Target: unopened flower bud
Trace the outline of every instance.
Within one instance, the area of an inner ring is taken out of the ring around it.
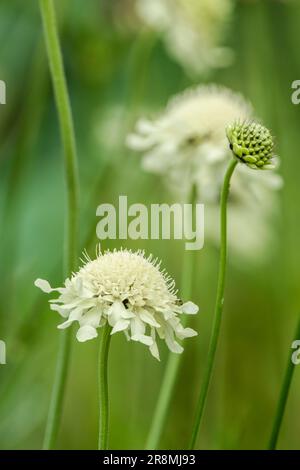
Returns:
[[[246,164],[253,169],[273,169],[275,165],[273,160],[274,156],[273,149],[274,145],[273,138],[269,130],[260,124],[255,122],[237,122],[225,128],[230,147],[235,157],[240,161]]]

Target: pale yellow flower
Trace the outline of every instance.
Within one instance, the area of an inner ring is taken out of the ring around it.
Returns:
[[[123,331],[128,339],[145,344],[155,358],[159,359],[159,353],[156,340],[157,335],[164,340],[171,351],[179,354],[184,350],[176,340],[198,335],[192,328],[184,328],[180,320],[180,314],[194,314],[198,313],[198,307],[191,302],[182,303],[177,296],[174,282],[165,272],[160,270],[160,263],[151,256],[146,258],[143,252],[139,251],[135,253],[127,250],[100,252],[94,261],[87,257],[83,266],[71,278],[66,280],[63,287],[52,289],[48,281],[38,279],[34,284],[46,293],[56,291],[60,294],[58,298],[50,301],[52,310],[56,311],[63,317],[65,321],[57,327],[63,329],[68,327],[75,322],[79,322],[79,328],[76,336],[79,342],[83,342],[97,337],[97,330],[107,323],[112,327],[111,334]]]

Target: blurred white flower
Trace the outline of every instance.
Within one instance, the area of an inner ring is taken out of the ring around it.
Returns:
[[[228,162],[232,157],[225,130],[228,125],[237,120],[246,120],[252,117],[252,107],[242,96],[224,87],[209,85],[190,89],[172,99],[163,113],[155,120],[140,119],[137,123],[135,132],[127,136],[127,146],[143,153],[142,166],[147,171],[162,175],[179,197],[185,199],[193,184],[197,187],[197,198],[205,205],[205,237],[217,242],[219,234],[218,221],[220,191]],[[270,227],[270,221],[278,205],[278,196],[277,191],[282,185],[281,177],[274,172],[257,172],[238,164],[231,182],[229,213],[229,243],[236,252],[257,260],[262,251],[266,253],[266,247],[272,234]],[[253,257],[254,251],[258,256]]]
[[[232,60],[232,50],[221,46],[226,27],[231,18],[233,10],[233,4],[232,0],[137,0],[137,12],[140,18],[150,27],[162,35],[167,48],[170,54],[188,71],[195,74],[201,73],[213,68],[227,66]]]
[[[171,99],[165,111],[155,120],[140,119],[137,123],[135,132],[127,136],[127,145],[132,149],[143,152],[142,166],[147,171],[166,176],[168,182],[185,191],[194,183],[200,183],[201,195],[205,194],[205,199],[214,198],[219,195],[219,185],[222,181],[222,171],[218,171],[221,163],[226,161],[231,156],[225,130],[226,126],[237,119],[244,120],[252,115],[252,108],[241,96],[224,87],[212,85],[191,88]]]
[[[175,338],[182,339],[198,335],[193,329],[183,327],[179,319],[180,314],[194,314],[198,313],[198,307],[191,302],[181,303],[175,290],[175,283],[165,272],[160,270],[160,263],[151,256],[145,258],[144,253],[140,251],[135,253],[125,250],[109,252],[99,253],[95,260],[91,260],[87,255],[83,266],[71,278],[66,280],[64,287],[52,289],[48,281],[37,279],[34,284],[46,293],[57,291],[61,295],[55,300],[50,300],[52,310],[58,311],[65,321],[57,327],[63,329],[68,327],[76,320],[80,326],[76,336],[80,343],[97,337],[97,329],[108,323],[112,328],[111,334],[123,331],[128,339],[140,342],[149,347],[150,351],[155,358],[160,359],[156,339],[156,335],[165,340],[168,347],[172,352],[180,353],[184,350]]]

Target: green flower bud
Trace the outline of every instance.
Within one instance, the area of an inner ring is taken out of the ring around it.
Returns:
[[[275,167],[273,160],[274,155],[273,150],[274,145],[273,138],[269,130],[265,127],[255,122],[237,122],[225,128],[230,147],[234,155],[239,161],[244,163],[252,169],[271,169]]]

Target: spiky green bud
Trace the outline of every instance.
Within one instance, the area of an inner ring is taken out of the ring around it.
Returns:
[[[269,130],[260,124],[255,122],[237,122],[225,128],[230,147],[235,157],[248,166],[253,169],[270,169],[274,168],[274,164],[273,159],[274,155],[273,150],[274,145],[273,138]]]

